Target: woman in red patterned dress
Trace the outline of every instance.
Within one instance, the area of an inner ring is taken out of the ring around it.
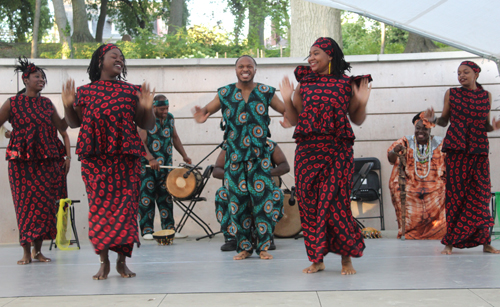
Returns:
[[[482,87],[477,81],[481,69],[476,63],[469,61],[463,61],[458,68],[458,80],[462,87],[450,88],[445,94],[443,111],[440,118],[436,118],[432,108],[427,110],[425,116],[431,121],[441,126],[445,127],[450,124],[443,142],[442,151],[446,153],[446,195],[445,204],[447,232],[441,242],[445,247],[441,253],[448,255],[452,253],[452,248],[470,248],[483,244],[483,252],[500,254],[500,252],[491,246],[491,238],[489,229],[495,224],[489,210],[489,203],[491,196],[490,169],[489,164],[489,145],[487,133],[500,128],[500,123],[495,120],[490,125],[491,94]]]
[[[279,86],[285,102],[287,119],[296,127],[294,134],[297,145],[295,156],[295,182],[306,249],[311,265],[302,271],[306,273],[314,273],[325,269],[323,258],[327,253],[332,252],[341,255],[342,275],[348,275],[357,273],[352,266],[351,257],[361,257],[365,246],[361,232],[351,213],[350,206],[351,183],[354,171],[352,146],[355,138],[348,116],[354,124],[361,125],[366,117],[366,106],[371,88],[367,85],[371,80],[371,76],[357,77],[347,77],[344,72],[351,69],[349,63],[345,62],[343,52],[332,38],[318,38],[311,48],[308,60],[310,67],[298,66],[294,73],[299,83],[293,94],[293,85],[286,76]]]
[[[62,171],[59,162],[63,158],[64,148],[57,136],[57,130],[64,132],[67,128],[66,122],[59,117],[55,108],[49,99],[39,95],[47,81],[43,69],[20,58],[16,71],[22,72],[22,78],[25,88],[15,96],[8,99],[0,109],[0,127],[8,119],[12,125],[11,137],[6,152],[6,158],[9,162],[9,179],[19,230],[20,242],[24,252],[22,259],[16,263],[22,265],[31,263],[32,258],[41,262],[50,262],[51,258],[46,258],[41,252],[43,240],[55,239],[56,233],[56,198],[59,186],[58,174]],[[69,148],[69,139],[65,139],[67,148]],[[32,253],[30,250],[32,243],[34,247]],[[65,164],[69,164],[68,160]]]
[[[72,128],[80,128],[76,151],[81,162],[82,177],[85,184],[89,203],[89,236],[96,253],[100,255],[101,266],[98,273],[92,277],[97,280],[106,279],[110,271],[109,250],[118,253],[116,270],[124,278],[134,277],[136,274],[129,270],[125,262],[127,257],[131,257],[134,242],[139,245],[137,218],[140,184],[140,158],[145,154],[141,140],[138,134],[136,125],[147,130],[154,128],[155,118],[152,105],[154,94],[150,92],[149,85],[143,84],[142,88],[123,81],[126,76],[125,60],[121,51],[115,44],[101,45],[94,53],[88,71],[91,83],[77,88],[76,98],[74,80],[68,80],[63,88],[62,98],[68,123]]]

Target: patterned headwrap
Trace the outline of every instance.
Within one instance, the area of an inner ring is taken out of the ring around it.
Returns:
[[[168,99],[164,99],[166,100],[154,100],[153,102],[153,106],[160,107],[165,106],[169,106],[169,102]]]
[[[413,122],[415,126],[418,122],[420,120],[422,120],[423,126],[429,129],[430,129],[435,127],[435,123],[430,122],[425,116],[425,112],[421,112],[419,115],[419,120],[415,120]]]
[[[470,61],[464,61],[459,65],[462,66],[460,65],[465,65],[469,67],[476,73],[477,73],[481,72],[481,68],[474,62]]]
[[[321,37],[317,39],[312,46],[313,46],[317,47],[323,50],[328,56],[332,56],[332,55],[334,51],[333,43],[333,39],[328,37]]]
[[[31,63],[27,66],[27,67],[25,71],[24,71],[22,75],[22,79],[24,79],[28,78],[30,74],[35,72],[39,69],[38,68],[35,64]]]
[[[102,48],[100,53],[99,56],[99,61],[101,61],[105,54],[107,52],[113,49],[117,49],[119,47],[114,44],[110,43],[108,43]]]

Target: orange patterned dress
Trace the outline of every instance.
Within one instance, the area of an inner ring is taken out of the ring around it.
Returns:
[[[392,144],[388,150],[389,153],[395,146],[399,144],[407,148],[406,158],[407,164],[405,171],[406,175],[406,209],[405,238],[419,240],[427,239],[434,240],[441,239],[446,233],[445,198],[446,176],[445,153],[441,153],[442,142],[442,138],[433,136],[431,143],[432,156],[431,163],[431,169],[426,177],[422,179],[416,174],[416,170],[421,177],[426,176],[428,169],[428,162],[421,163],[414,159],[415,141],[413,136],[405,136]],[[398,224],[398,239],[402,235],[401,230],[402,226],[400,190],[398,180],[398,173],[399,159],[397,159],[394,165],[389,182],[389,187],[391,194],[392,202],[395,208]]]

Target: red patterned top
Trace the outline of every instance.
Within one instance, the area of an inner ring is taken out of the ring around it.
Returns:
[[[134,121],[138,99],[136,93],[141,87],[117,80],[111,81],[96,81],[78,88],[76,106],[82,106],[82,122],[77,142],[76,152],[80,157],[105,154],[125,154],[139,156],[144,156],[145,152]]]
[[[478,84],[477,90],[470,90],[462,87],[458,88],[450,88],[449,92],[450,112],[450,123],[443,144],[443,152],[450,150],[461,151],[465,151],[469,154],[488,155],[489,149],[489,145],[486,128],[486,122],[490,109],[489,93]]]
[[[300,92],[303,102],[303,110],[299,115],[298,122],[293,135],[295,139],[301,138],[313,134],[333,135],[337,139],[344,139],[353,142],[355,138],[350,122],[347,116],[348,112],[349,103],[352,93],[351,83],[364,77],[371,79],[371,75],[351,77],[344,75],[339,78],[333,75],[319,75],[311,70],[310,66],[298,66],[294,72],[297,80],[301,84],[300,88]]]
[[[54,107],[50,99],[41,96],[37,97],[29,97],[22,94],[10,98],[10,110],[9,121],[13,127],[10,141],[6,151],[6,160],[38,160],[62,157],[65,150],[57,135],[57,130],[53,125],[51,118],[54,111]]]

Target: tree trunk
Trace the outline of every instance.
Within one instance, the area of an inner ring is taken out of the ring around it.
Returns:
[[[33,34],[32,41],[31,56],[32,60],[38,56],[38,39],[40,20],[41,4],[41,0],[36,0],[35,13],[35,15],[33,27]]]
[[[291,24],[290,35],[291,57],[303,57],[308,55],[311,46],[318,37],[332,37],[342,49],[341,17],[340,10],[334,9],[330,7],[324,6],[301,0],[290,0],[291,8]]]
[[[105,25],[105,20],[107,15],[108,5],[108,0],[101,0],[100,11],[96,29],[96,39],[95,37],[96,42],[100,42],[102,43],[103,34],[103,30]]]
[[[71,43],[71,28],[67,20],[67,17],[65,11],[64,4],[63,0],[52,0],[54,8],[54,13],[60,39],[60,42],[63,46],[62,58],[65,59],[69,57],[73,59],[73,53]]]
[[[437,48],[437,46],[429,39],[419,35],[410,32],[409,34],[407,43],[405,49],[403,53],[410,53],[429,52]]]
[[[384,23],[381,23],[381,45],[380,54],[384,54],[386,42],[386,28]]]
[[[173,34],[177,33],[178,29],[182,27],[183,27],[183,22],[184,4],[185,0],[172,0],[171,4],[170,5],[170,15],[168,21],[168,34]]]
[[[262,0],[251,0],[248,5],[249,9],[249,22],[248,37],[249,46],[254,47],[264,47],[264,26],[266,14],[265,6],[265,2]]]
[[[72,42],[93,42],[94,40],[89,30],[85,4],[85,0],[72,0],[73,14],[73,29]]]

